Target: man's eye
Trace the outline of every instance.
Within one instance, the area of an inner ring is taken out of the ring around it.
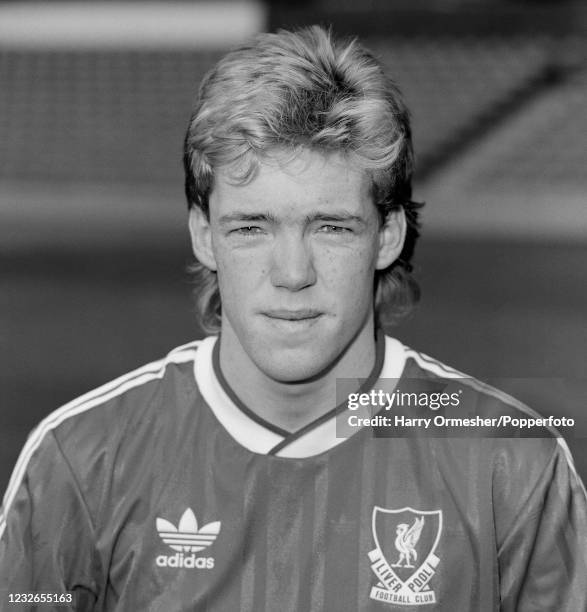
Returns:
[[[254,235],[262,233],[262,229],[257,226],[243,226],[245,227],[240,227],[233,230],[232,229],[232,233],[239,235],[243,235],[248,236]]]
[[[352,231],[350,228],[342,226],[332,225],[324,225],[319,228],[320,233],[321,232],[332,234],[340,234],[347,233]]]

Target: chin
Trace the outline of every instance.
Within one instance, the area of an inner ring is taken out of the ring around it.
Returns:
[[[285,384],[300,384],[312,381],[320,377],[320,375],[324,370],[324,368],[315,368],[315,369],[303,366],[299,368],[281,367],[272,364],[267,368],[262,368],[265,375],[273,381]]]

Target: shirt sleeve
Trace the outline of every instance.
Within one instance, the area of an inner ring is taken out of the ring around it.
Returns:
[[[32,434],[22,452],[4,497],[0,520],[0,610],[8,609],[8,593],[45,593],[60,594],[73,591],[74,609],[92,610],[97,597],[99,576],[101,571],[99,558],[95,551],[93,522],[71,467],[51,430],[38,443],[38,435]],[[36,609],[33,603],[28,609]],[[55,609],[64,610],[68,608],[60,607]],[[43,606],[46,610],[53,607]]]
[[[522,508],[518,507],[514,518],[498,550],[502,612],[535,612],[539,610],[563,612],[587,612],[587,500],[584,486],[576,472],[568,448],[560,438],[554,445],[554,450],[546,462],[535,462],[531,469],[531,474],[538,474],[538,479],[530,479],[519,464],[515,466],[518,472],[510,474],[510,479],[519,484],[518,490],[509,490],[513,499],[522,491],[527,491]]]

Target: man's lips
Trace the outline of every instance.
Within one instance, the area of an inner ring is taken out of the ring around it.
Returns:
[[[298,309],[294,310],[284,309],[272,309],[261,312],[262,314],[270,318],[275,319],[289,321],[301,321],[315,319],[322,315],[322,312],[314,309]]]

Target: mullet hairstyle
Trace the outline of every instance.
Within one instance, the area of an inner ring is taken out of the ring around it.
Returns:
[[[373,55],[354,40],[340,41],[318,25],[293,31],[280,30],[274,34],[262,34],[226,54],[204,77],[189,123],[184,145],[185,190],[189,209],[197,205],[209,219],[209,197],[214,184],[215,169],[227,169],[234,183],[244,184],[254,178],[260,162],[284,151],[294,156],[302,149],[344,153],[358,167],[369,173],[372,183],[372,196],[382,224],[390,212],[403,208],[407,221],[406,241],[399,257],[389,268],[375,272],[374,297],[376,321],[381,325],[392,325],[410,312],[419,299],[419,288],[412,276],[411,260],[419,233],[418,210],[422,205],[411,200],[411,180],[414,164],[408,111],[396,86]],[[191,268],[196,286],[196,304],[201,328],[210,334],[220,331],[221,301],[216,274],[197,260]]]

